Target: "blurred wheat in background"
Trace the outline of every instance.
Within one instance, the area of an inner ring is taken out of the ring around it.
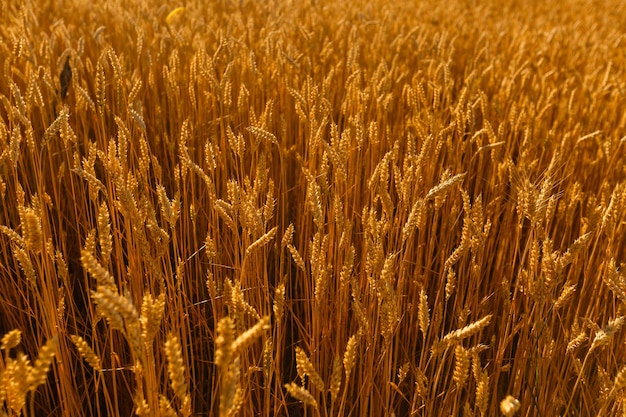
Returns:
[[[626,416],[626,351],[623,326],[626,308],[626,4],[617,0],[442,1],[330,0],[183,0],[165,4],[157,1],[2,0],[0,22],[0,416],[424,416]]]

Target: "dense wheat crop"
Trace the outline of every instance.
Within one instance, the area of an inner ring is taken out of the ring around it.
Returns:
[[[433,0],[203,0],[173,1],[2,0],[0,11],[0,416],[423,416],[611,416],[626,412],[626,163],[626,5],[620,0],[507,1]]]

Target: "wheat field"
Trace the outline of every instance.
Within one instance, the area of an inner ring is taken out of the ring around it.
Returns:
[[[626,3],[618,0],[509,1],[361,0],[134,0],[95,2],[84,0],[1,0],[0,11],[0,416],[221,416],[626,416],[626,153]]]

